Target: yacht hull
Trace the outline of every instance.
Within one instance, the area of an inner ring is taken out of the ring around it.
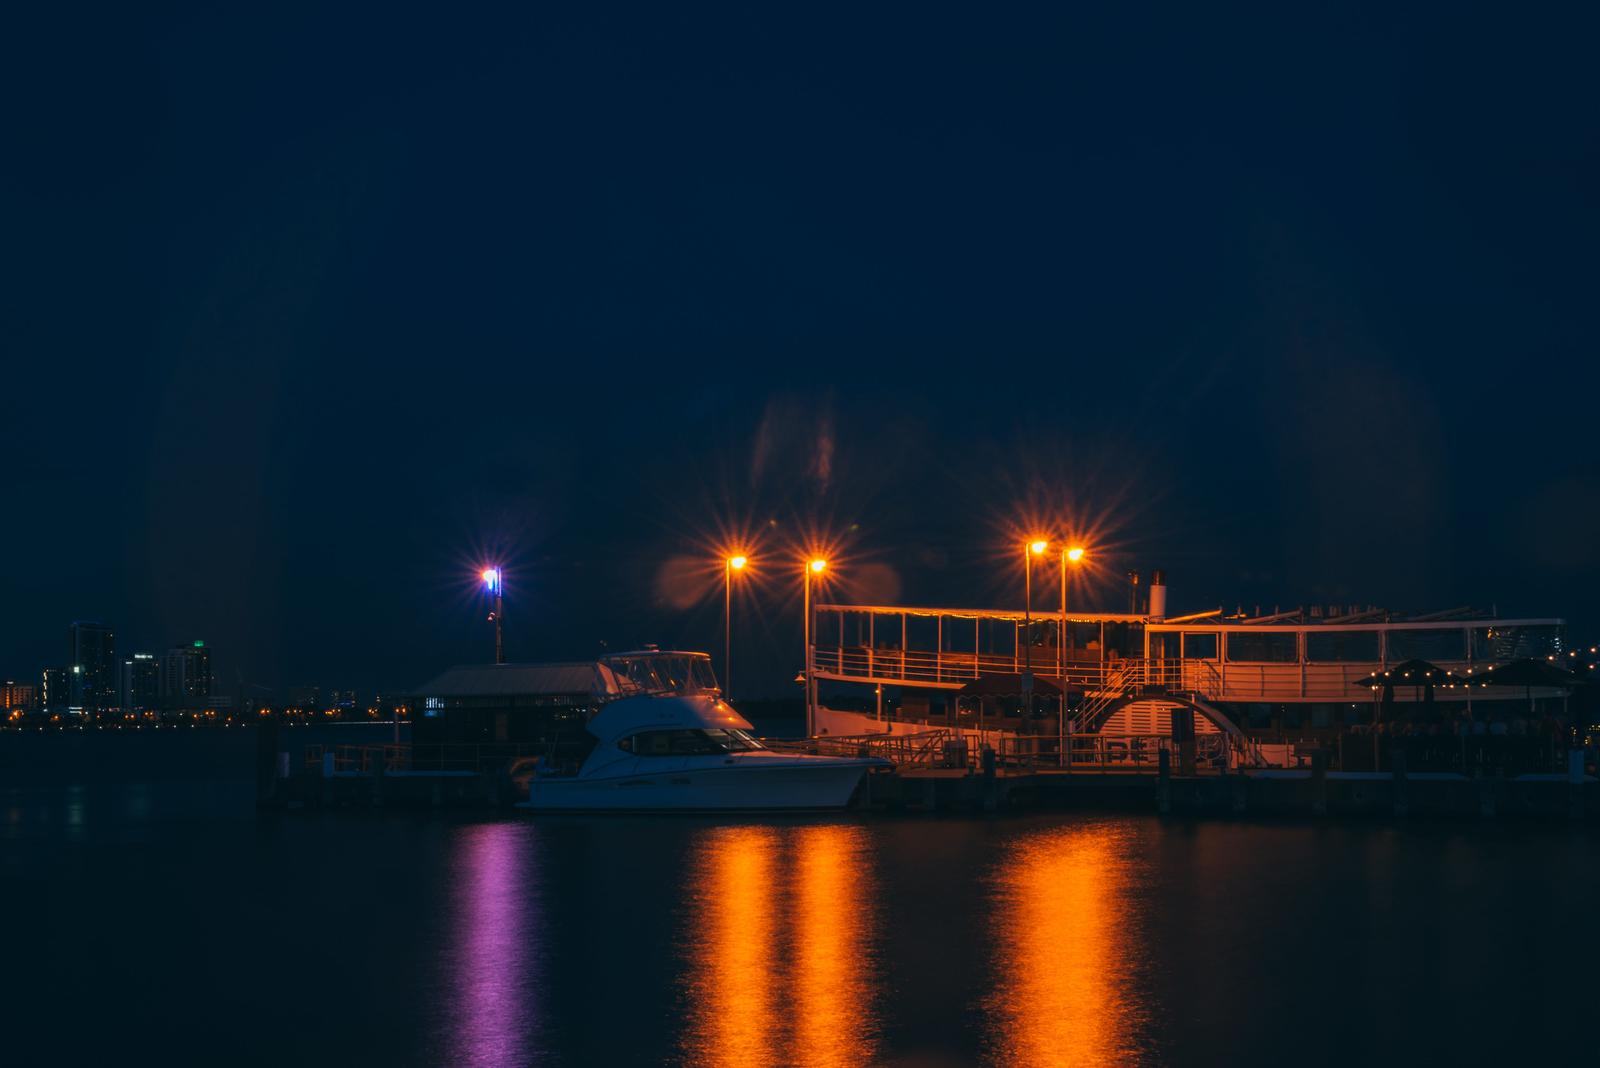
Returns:
[[[715,766],[639,769],[629,774],[586,777],[534,777],[529,784],[529,798],[522,806],[538,811],[755,811],[840,809],[848,805],[863,776],[878,761],[821,758],[771,760],[739,760]]]

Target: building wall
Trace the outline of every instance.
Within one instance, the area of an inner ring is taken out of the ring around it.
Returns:
[[[0,710],[9,711],[13,710],[32,711],[36,706],[38,691],[37,686],[6,680],[0,687]]]
[[[74,622],[69,626],[68,679],[70,705],[88,710],[100,710],[114,707],[117,702],[118,665],[115,656],[113,631],[103,624],[90,622]]]

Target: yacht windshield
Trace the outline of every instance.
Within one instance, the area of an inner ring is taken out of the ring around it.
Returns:
[[[644,654],[607,657],[604,661],[612,672],[622,692],[632,694],[689,694],[716,691],[717,682],[708,657],[694,654],[647,653]]]

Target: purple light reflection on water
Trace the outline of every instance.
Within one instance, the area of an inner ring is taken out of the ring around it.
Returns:
[[[534,881],[534,829],[524,823],[493,823],[466,829],[461,834],[452,887],[455,920],[448,968],[452,1010],[445,1022],[451,1064],[487,1067],[530,1063],[538,1057],[537,1042],[541,1027],[537,971],[539,888]]]

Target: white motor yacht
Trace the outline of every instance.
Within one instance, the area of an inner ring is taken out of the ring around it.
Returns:
[[[716,693],[677,693],[631,695],[609,702],[586,723],[596,742],[575,773],[563,773],[541,760],[512,770],[516,779],[528,775],[528,799],[523,806],[536,810],[783,810],[834,809],[846,806],[867,770],[888,762],[873,758],[849,758],[773,752],[751,735],[752,726]]]

